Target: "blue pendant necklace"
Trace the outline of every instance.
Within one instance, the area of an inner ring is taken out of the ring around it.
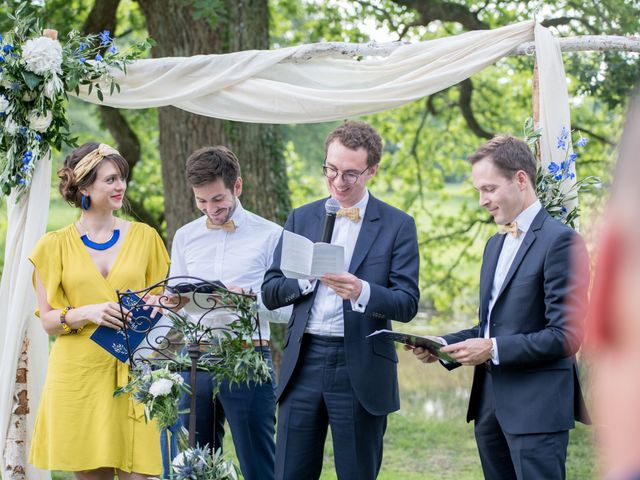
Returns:
[[[110,248],[118,242],[120,235],[120,230],[115,228],[115,217],[111,236],[106,242],[100,243],[92,241],[89,236],[89,232],[80,219],[79,221],[80,225],[84,228],[85,232],[81,237],[83,244],[92,249],[101,251],[106,250]]]

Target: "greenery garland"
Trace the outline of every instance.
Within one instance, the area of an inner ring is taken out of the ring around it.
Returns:
[[[119,51],[109,31],[83,36],[72,30],[62,44],[57,40],[55,31],[41,29],[37,11],[44,2],[21,2],[9,17],[13,22],[13,27],[7,32],[0,34],[0,189],[4,195],[9,195],[15,187],[18,199],[29,189],[37,163],[53,149],[61,150],[63,143],[75,147],[77,139],[71,135],[66,115],[68,92],[79,92],[80,86],[88,86],[89,94],[94,90],[100,102],[105,97],[101,86],[108,85],[110,95],[120,88],[110,72],[112,67],[126,72],[126,65],[141,57],[151,44],[149,40],[135,44],[123,52]]]

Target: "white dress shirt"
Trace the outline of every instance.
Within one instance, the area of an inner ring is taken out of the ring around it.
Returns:
[[[207,229],[205,215],[183,226],[176,233],[172,244],[170,277],[185,275],[197,277],[209,281],[219,280],[227,286],[236,285],[257,294],[258,298],[260,325],[260,335],[262,339],[270,339],[269,322],[282,323],[287,322],[292,312],[291,306],[272,311],[265,309],[260,297],[261,286],[265,272],[271,266],[274,250],[282,232],[282,227],[244,209],[239,201],[231,218],[236,226],[235,232],[228,232],[221,229]],[[214,314],[206,317],[203,322],[212,327],[222,327],[234,320],[234,316]],[[256,330],[252,338],[259,338]],[[192,320],[198,321],[199,317]]]
[[[317,292],[306,328],[306,333],[328,336],[344,337],[343,299],[327,286],[320,282],[317,288]],[[348,271],[354,251],[355,245],[359,235],[369,198],[369,193],[365,190],[365,195],[354,207],[360,210],[360,220],[356,223],[345,217],[336,217],[331,243],[344,246],[345,251],[344,262],[344,272]],[[364,312],[369,301],[370,293],[370,287],[368,282],[362,280],[362,290],[357,300],[351,300],[351,308],[357,312]],[[310,281],[299,281],[302,295],[311,293],[315,287],[317,280]]]
[[[484,333],[484,338],[491,338],[493,345],[493,349],[492,362],[497,365],[499,362],[499,357],[496,340],[490,336],[490,323],[491,313],[507,274],[520,247],[535,217],[542,207],[540,201],[536,200],[535,202],[520,213],[516,218],[518,229],[518,236],[514,237],[507,233],[499,256],[495,271],[489,304],[486,327]]]

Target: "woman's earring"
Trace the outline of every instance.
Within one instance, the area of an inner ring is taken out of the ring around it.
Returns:
[[[86,197],[83,193],[81,196],[81,208],[84,210],[89,210],[91,204],[91,200],[89,195],[86,195]]]

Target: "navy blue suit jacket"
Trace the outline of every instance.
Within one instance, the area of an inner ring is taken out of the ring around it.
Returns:
[[[541,209],[534,219],[510,267],[492,310],[490,320],[490,335],[496,339],[500,365],[492,365],[492,380],[496,415],[504,431],[511,434],[525,434],[558,432],[574,428],[574,418],[585,423],[589,422],[580,387],[575,355],[581,344],[589,278],[588,256],[582,238],[573,230],[550,216],[545,210]],[[488,311],[495,271],[505,236],[497,234],[488,241],[484,252],[480,280],[479,326],[443,337],[449,344],[483,335],[488,316]],[[485,370],[484,365],[476,366],[467,417],[467,422],[476,418]],[[444,365],[452,369],[456,365]]]
[[[371,290],[370,299],[364,313],[353,312],[350,301],[343,301],[344,325],[344,342],[347,366],[353,389],[362,406],[373,415],[383,415],[399,409],[399,398],[396,365],[398,361],[394,343],[388,340],[365,338],[377,329],[391,329],[391,319],[407,323],[416,315],[419,301],[418,275],[419,271],[419,255],[415,223],[412,217],[370,195],[348,272],[369,283]],[[302,339],[317,291],[302,297],[297,280],[285,278],[280,269],[282,242],[281,238],[274,254],[273,266],[266,272],[262,290],[262,300],[267,308],[272,309],[291,304],[295,306],[287,328],[277,392],[278,400],[285,394],[299,357]],[[296,208],[289,216],[284,228],[316,242],[320,240],[325,210],[325,199]]]

